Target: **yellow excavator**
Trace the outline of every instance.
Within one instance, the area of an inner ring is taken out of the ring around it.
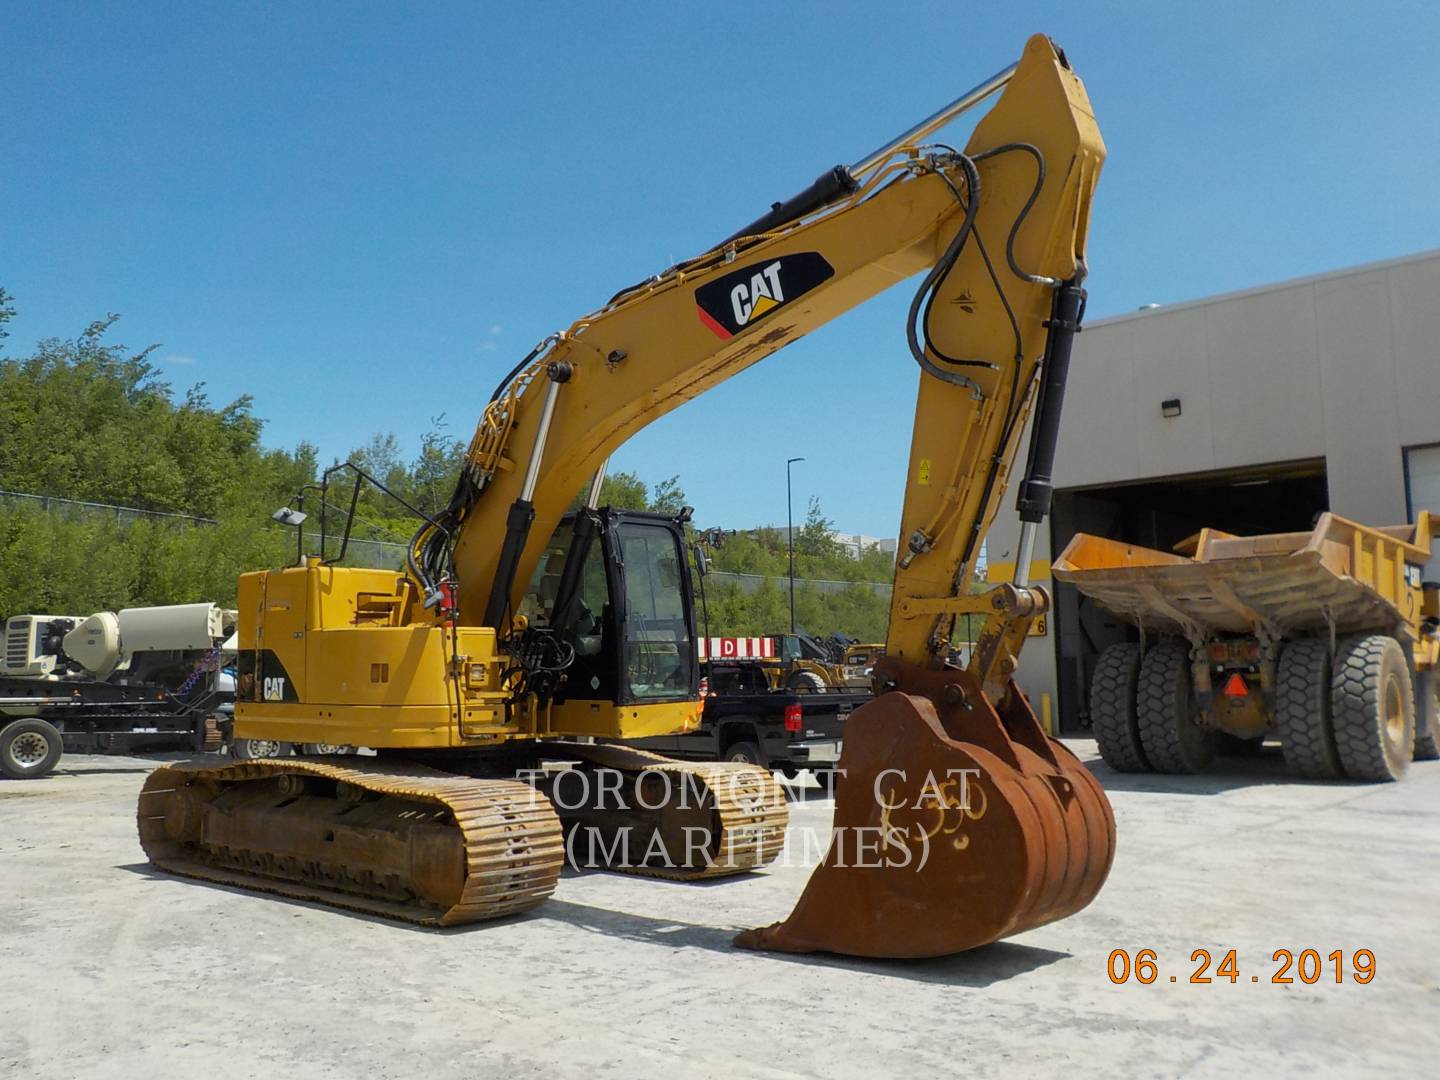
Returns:
[[[687,880],[742,873],[771,863],[784,846],[788,810],[776,780],[755,766],[679,762],[626,747],[619,740],[693,729],[700,713],[684,520],[603,508],[602,483],[608,457],[640,428],[892,285],[923,274],[908,313],[907,341],[920,373],[889,630],[873,698],[846,725],[832,845],[788,920],[738,936],[741,947],[914,958],[955,953],[1071,914],[1097,895],[1114,857],[1114,816],[1096,780],[1064,746],[1045,735],[1012,678],[1029,623],[1048,609],[1049,596],[1024,578],[1035,528],[1047,510],[1059,414],[1073,338],[1084,312],[1085,236],[1104,147],[1082,84],[1058,46],[1036,35],[1016,62],[850,167],[838,166],[706,252],[619,292],[599,310],[540,343],[503,378],[485,408],[448,508],[421,519],[402,572],[339,566],[324,548],[291,567],[243,575],[239,591],[237,738],[374,748],[377,756],[306,757],[158,768],[145,782],[138,809],[140,840],[153,865],[175,873],[440,926],[531,910],[552,893],[564,862]],[[1016,581],[972,597],[965,590],[1033,410],[1028,469],[1017,491],[1023,529]],[[985,623],[967,668],[946,665],[957,615],[980,613]],[[927,139],[948,121],[999,94],[962,150]],[[586,504],[566,512],[589,482]]]

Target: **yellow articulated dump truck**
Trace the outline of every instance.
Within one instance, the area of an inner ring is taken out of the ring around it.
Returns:
[[[1302,777],[1380,781],[1399,780],[1410,761],[1438,758],[1436,662],[1440,659],[1440,583],[1423,579],[1440,521],[1421,511],[1414,525],[1369,528],[1327,512],[1311,532],[1238,537],[1207,528],[1179,545],[1172,554],[1078,533],[1054,563],[1053,575],[1140,629],[1140,642],[1113,645],[1101,654],[1091,683],[1090,714],[1101,755],[1117,771],[1195,773],[1208,767],[1221,734],[1252,742],[1278,736],[1291,769]]]

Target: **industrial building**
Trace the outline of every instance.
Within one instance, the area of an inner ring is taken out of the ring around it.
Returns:
[[[856,533],[848,533],[831,530],[828,535],[851,557],[858,559],[868,550],[873,547],[893,557],[897,549],[897,540],[893,537],[879,537]]]
[[[1062,423],[1049,534],[1037,543],[1031,578],[1047,582],[1050,559],[1081,531],[1166,550],[1205,525],[1238,534],[1307,530],[1326,509],[1366,524],[1397,524],[1440,504],[1440,343],[1431,323],[1440,305],[1440,250],[1091,322],[1076,342]],[[1021,661],[1020,683],[1038,707],[1053,713],[1060,732],[1078,732],[1087,725],[1089,679],[1100,650],[1137,632],[1062,585],[1041,637],[1032,638]],[[1011,494],[988,536],[990,581],[1010,580],[1018,532]],[[1440,560],[1432,560],[1427,577],[1440,579]]]

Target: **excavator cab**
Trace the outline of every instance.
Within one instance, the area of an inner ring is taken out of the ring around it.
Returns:
[[[554,635],[562,649],[573,651],[564,682],[555,695],[556,704],[585,700],[626,705],[690,702],[698,698],[692,587],[686,568],[683,523],[686,518],[646,512],[583,508],[567,514],[553,534],[525,591],[519,612],[529,628]]]

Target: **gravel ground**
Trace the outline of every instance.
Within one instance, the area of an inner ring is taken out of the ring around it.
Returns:
[[[780,865],[742,879],[693,886],[598,873],[566,874],[552,899],[531,916],[438,932],[155,874],[145,866],[133,829],[134,798],[154,758],[68,756],[50,779],[0,785],[0,1072],[27,1077],[556,1077],[840,1077],[990,1075],[1433,1074],[1440,1050],[1440,763],[1417,764],[1402,784],[1289,783],[1276,753],[1197,778],[1116,776],[1096,760],[1092,742],[1072,743],[1111,793],[1121,837],[1114,871],[1096,902],[1077,916],[965,955],[914,964],[734,952],[733,931],[784,917],[808,878],[802,830],[828,831],[833,803],[808,786],[792,807],[792,841]],[[1377,974],[1367,986],[1326,976],[1316,985],[1270,983],[1275,949],[1373,950]],[[1115,948],[1156,950],[1160,977],[1151,985],[1112,985],[1106,960]],[[1240,981],[1190,985],[1194,949],[1236,950]]]

